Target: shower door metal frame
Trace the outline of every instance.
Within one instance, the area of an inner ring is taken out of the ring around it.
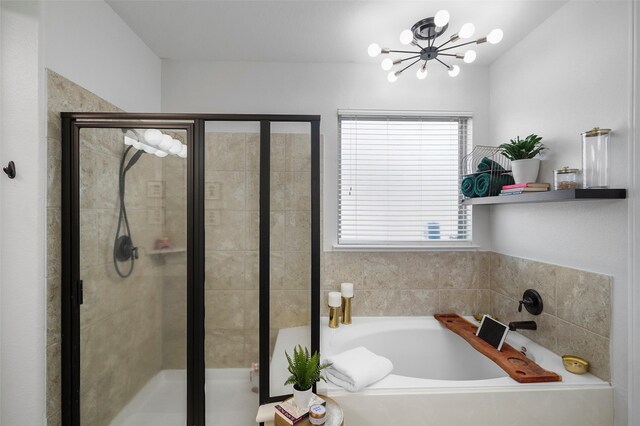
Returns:
[[[259,296],[260,404],[282,400],[291,395],[270,396],[269,350],[270,306],[270,122],[309,122],[311,129],[311,334],[311,352],[319,351],[320,335],[320,115],[217,114],[112,113],[62,113],[62,220],[61,338],[62,426],[80,426],[80,307],[82,302],[80,264],[80,130],[84,128],[150,128],[186,131],[189,154],[187,162],[187,415],[187,426],[205,426],[205,305],[204,300],[205,242],[204,231],[205,133],[205,122],[230,121],[260,122],[260,199]]]

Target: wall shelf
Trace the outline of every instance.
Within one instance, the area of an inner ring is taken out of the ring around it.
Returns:
[[[466,199],[461,202],[462,205],[483,205],[506,204],[529,203],[568,201],[580,200],[617,199],[626,199],[626,189],[608,189],[571,189],[541,192],[534,192],[515,195],[485,197]]]
[[[186,248],[174,248],[170,249],[166,249],[152,250],[147,252],[148,255],[158,255],[173,254],[182,253],[186,252]]]

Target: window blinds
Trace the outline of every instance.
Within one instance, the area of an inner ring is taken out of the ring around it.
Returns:
[[[463,116],[438,116],[426,114],[365,114],[356,112],[338,111],[340,141],[339,154],[338,206],[338,244],[394,245],[437,244],[457,242],[469,242],[471,238],[471,207],[460,205],[461,159],[471,147],[471,118]]]

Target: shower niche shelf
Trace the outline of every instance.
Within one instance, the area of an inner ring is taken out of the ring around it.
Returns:
[[[153,250],[146,252],[150,255],[160,255],[175,254],[182,253],[186,252],[186,248],[174,248],[170,249],[165,249]]]
[[[461,201],[461,205],[484,205],[507,204],[569,201],[584,200],[601,200],[626,199],[626,189],[608,189],[576,189],[554,190],[542,192],[533,192],[524,194],[501,196],[495,196],[465,199]]]

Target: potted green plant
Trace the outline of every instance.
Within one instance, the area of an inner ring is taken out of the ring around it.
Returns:
[[[287,385],[293,384],[294,391],[293,392],[295,405],[301,408],[306,408],[309,404],[312,394],[312,388],[314,384],[320,380],[327,381],[322,375],[322,370],[330,366],[330,363],[319,364],[319,354],[317,351],[311,356],[308,349],[299,345],[294,348],[292,358],[285,350],[285,355],[288,362],[288,371],[291,374],[284,384]]]
[[[535,157],[544,150],[547,149],[541,142],[542,137],[532,134],[521,140],[518,135],[515,139],[511,139],[509,143],[502,144],[498,147],[502,155],[511,160],[513,176],[516,183],[522,183],[535,182],[539,173],[540,159]]]

